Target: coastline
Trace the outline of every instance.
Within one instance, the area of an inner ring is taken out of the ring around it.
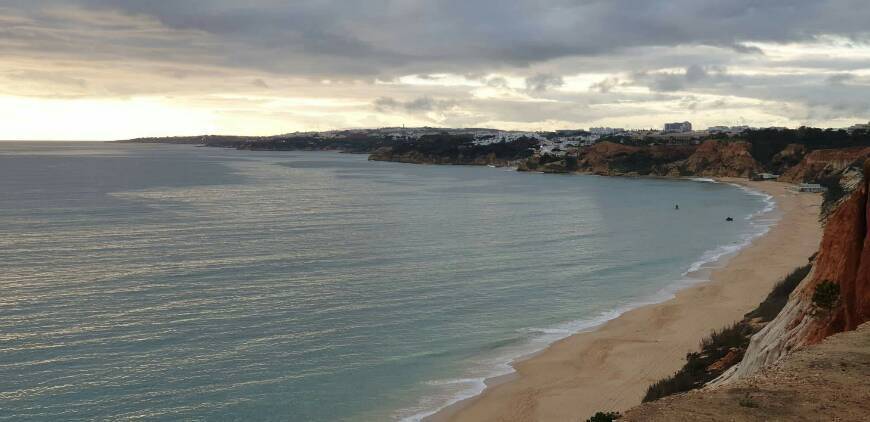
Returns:
[[[425,421],[473,421],[584,420],[597,411],[623,411],[638,404],[650,384],[675,372],[684,362],[685,353],[696,349],[702,337],[737,320],[758,305],[782,277],[805,262],[817,250],[822,228],[818,221],[820,199],[818,195],[796,194],[787,189],[793,185],[777,182],[751,182],[744,179],[718,178],[715,180],[772,196],[781,217],[772,227],[756,236],[734,254],[722,253],[715,261],[729,256],[724,266],[711,269],[703,282],[685,286],[669,300],[632,309],[590,330],[574,334],[551,344],[543,350],[511,363],[515,372],[486,380],[486,388],[481,394],[450,405],[427,417]]]

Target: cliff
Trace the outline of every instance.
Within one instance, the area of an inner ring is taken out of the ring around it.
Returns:
[[[816,182],[845,171],[852,166],[860,167],[860,163],[870,156],[870,148],[864,147],[856,148],[832,149],[822,149],[813,151],[807,154],[796,164],[789,167],[782,173],[780,180],[791,183]],[[779,156],[780,162],[787,161],[783,156]]]
[[[511,159],[498,157],[494,152],[483,154],[467,154],[459,153],[455,155],[451,155],[429,154],[414,150],[410,151],[397,152],[392,148],[382,148],[375,151],[369,156],[369,160],[374,161],[387,161],[416,164],[457,165],[493,165],[501,167],[506,167],[516,165],[518,161]]]
[[[769,166],[769,170],[776,174],[782,174],[792,167],[798,164],[803,160],[807,153],[807,149],[806,146],[799,144],[788,144],[783,150],[775,154],[772,158]]]
[[[762,167],[753,157],[750,152],[750,144],[742,141],[725,142],[709,140],[702,143],[686,161],[678,165],[682,174],[687,174],[699,176],[736,177],[747,177],[751,174],[762,171]]]
[[[813,270],[791,295],[787,304],[775,319],[752,338],[743,361],[714,384],[723,384],[755,373],[766,366],[778,361],[797,348],[818,343],[832,334],[852,330],[870,319],[870,231],[867,224],[870,217],[870,204],[868,200],[868,182],[866,178],[855,191],[836,208],[829,217]],[[813,300],[818,286],[827,282],[835,283],[840,289],[832,308],[826,310]],[[870,174],[870,160],[864,165],[864,174]]]
[[[594,145],[581,152],[578,157],[577,170],[583,172],[602,175],[623,175],[637,176],[652,175],[663,176],[667,175],[680,176],[679,172],[671,169],[672,164],[686,159],[691,156],[695,149],[691,146],[661,146],[643,147],[622,145],[610,142],[603,142]]]
[[[628,411],[620,421],[825,421],[831,420],[850,421],[866,420],[870,410],[870,385],[867,381],[870,377],[870,324],[864,324],[854,331],[833,336],[821,343],[798,351],[784,360],[752,377],[718,388],[710,388],[670,397],[636,407]]]
[[[679,145],[659,145],[648,147],[630,146],[606,142],[599,143],[581,152],[578,158],[577,171],[603,175],[636,176],[694,176],[717,177],[748,177],[751,173],[761,171],[761,165],[751,156],[749,143],[739,141],[723,141],[709,140],[697,146]]]
[[[438,134],[422,136],[419,140],[398,142],[391,146],[376,149],[368,158],[373,161],[389,161],[419,164],[489,165],[504,166],[514,165],[531,157],[534,149],[538,147],[538,141],[530,138],[521,138],[508,142],[501,142],[486,144],[475,144],[473,136],[463,135]]]

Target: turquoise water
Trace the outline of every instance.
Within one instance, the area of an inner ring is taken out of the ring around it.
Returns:
[[[481,390],[483,378],[509,372],[509,361],[577,331],[588,328],[636,305],[666,299],[674,290],[703,276],[701,271],[763,231],[772,217],[769,198],[724,184],[681,181],[525,174],[483,167],[423,166],[366,161],[366,156],[308,152],[253,152],[180,146],[0,142],[0,420],[213,420],[374,421],[419,418],[443,405]]]

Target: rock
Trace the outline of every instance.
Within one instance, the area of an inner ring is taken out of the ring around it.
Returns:
[[[789,144],[781,151],[774,156],[771,161],[771,168],[774,173],[781,174],[789,168],[799,163],[803,159],[807,152],[805,146],[800,144]]]
[[[750,144],[742,141],[735,141],[731,142],[725,141],[709,140],[702,143],[688,159],[681,165],[682,173],[698,176],[725,177],[747,177],[754,172],[761,172],[763,167],[753,158],[750,152]]]
[[[678,167],[672,164],[686,159],[694,152],[695,148],[691,146],[664,146],[640,147],[618,144],[611,142],[601,142],[582,151],[578,160],[578,171],[602,175],[623,176],[644,176],[648,175],[663,176],[667,175],[678,176],[682,175]]]
[[[712,364],[706,368],[706,371],[710,373],[720,373],[734,365],[738,361],[740,360],[742,356],[739,349],[731,349],[725,356]]]
[[[800,162],[787,170],[783,173],[779,180],[792,183],[813,182],[825,177],[846,170],[849,166],[858,165],[870,156],[870,147],[816,150],[806,155]]]

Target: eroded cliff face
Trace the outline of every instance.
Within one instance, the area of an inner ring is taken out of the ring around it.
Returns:
[[[807,154],[807,150],[804,145],[796,144],[789,144],[781,151],[775,154],[771,161],[769,170],[776,174],[782,174],[792,167],[800,163]]]
[[[749,375],[770,364],[776,362],[796,348],[817,343],[833,334],[852,330],[870,319],[870,231],[867,224],[870,219],[870,204],[868,200],[868,183],[866,179],[829,217],[813,270],[792,294],[787,305],[773,321],[753,337],[743,360],[735,370],[721,379],[719,384]],[[840,288],[839,300],[834,308],[829,311],[818,309],[813,303],[813,295],[817,286],[826,280],[838,284]],[[870,174],[870,161],[864,164],[864,174]]]
[[[630,175],[731,177],[748,177],[751,173],[761,171],[761,165],[750,155],[749,143],[738,141],[723,141],[709,140],[698,146],[667,146],[639,147],[622,145],[608,142],[602,142],[591,147],[580,154],[578,170],[603,175]]]
[[[816,150],[806,154],[799,163],[787,169],[780,178],[780,181],[792,183],[811,182],[843,171],[858,162],[862,161],[870,156],[870,148],[847,148],[845,149],[838,149]]]
[[[738,177],[748,177],[751,173],[763,171],[761,165],[751,156],[749,143],[740,141],[728,142],[709,140],[702,143],[692,155],[680,167],[684,173],[701,176]]]

